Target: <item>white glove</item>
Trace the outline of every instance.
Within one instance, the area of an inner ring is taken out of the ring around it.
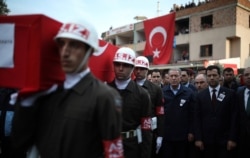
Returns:
[[[18,92],[14,92],[16,93],[12,93],[10,96],[9,104],[12,105],[14,105],[16,103],[18,96]]]
[[[156,142],[156,153],[157,155],[161,147],[162,143],[162,141],[163,137],[157,137]]]

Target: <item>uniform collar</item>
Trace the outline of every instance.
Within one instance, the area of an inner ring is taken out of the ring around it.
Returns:
[[[121,90],[125,89],[130,81],[131,81],[131,78],[129,78],[129,79],[124,81],[120,81],[116,79],[115,78],[115,83],[118,89]]]
[[[88,67],[87,69],[79,73],[70,74],[66,74],[64,84],[64,89],[69,89],[71,88],[77,83],[90,72],[90,70]]]

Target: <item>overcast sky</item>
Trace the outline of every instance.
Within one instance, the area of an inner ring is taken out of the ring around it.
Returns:
[[[102,33],[106,31],[112,26],[114,28],[120,27],[129,24],[137,22],[134,18],[136,16],[145,16],[148,18],[153,18],[162,15],[168,14],[174,3],[178,5],[184,4],[182,5],[188,4],[191,0],[173,0],[175,1],[167,0],[5,0],[9,9],[11,11],[9,15],[24,14],[44,14],[52,18],[62,22],[66,22],[76,18],[82,17],[91,23],[95,26],[98,32],[100,38]],[[157,2],[159,2],[159,13],[157,10]],[[195,3],[198,3],[198,0],[194,0]]]

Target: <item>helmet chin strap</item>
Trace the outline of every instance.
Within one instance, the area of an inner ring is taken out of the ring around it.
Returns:
[[[79,72],[82,68],[83,65],[86,64],[87,60],[88,61],[89,56],[90,56],[93,49],[90,47],[87,51],[82,61],[77,68],[73,73],[75,74]]]

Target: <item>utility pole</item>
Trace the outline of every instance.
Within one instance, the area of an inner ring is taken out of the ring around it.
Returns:
[[[161,15],[160,14],[160,4],[159,0],[157,2],[157,16]]]

